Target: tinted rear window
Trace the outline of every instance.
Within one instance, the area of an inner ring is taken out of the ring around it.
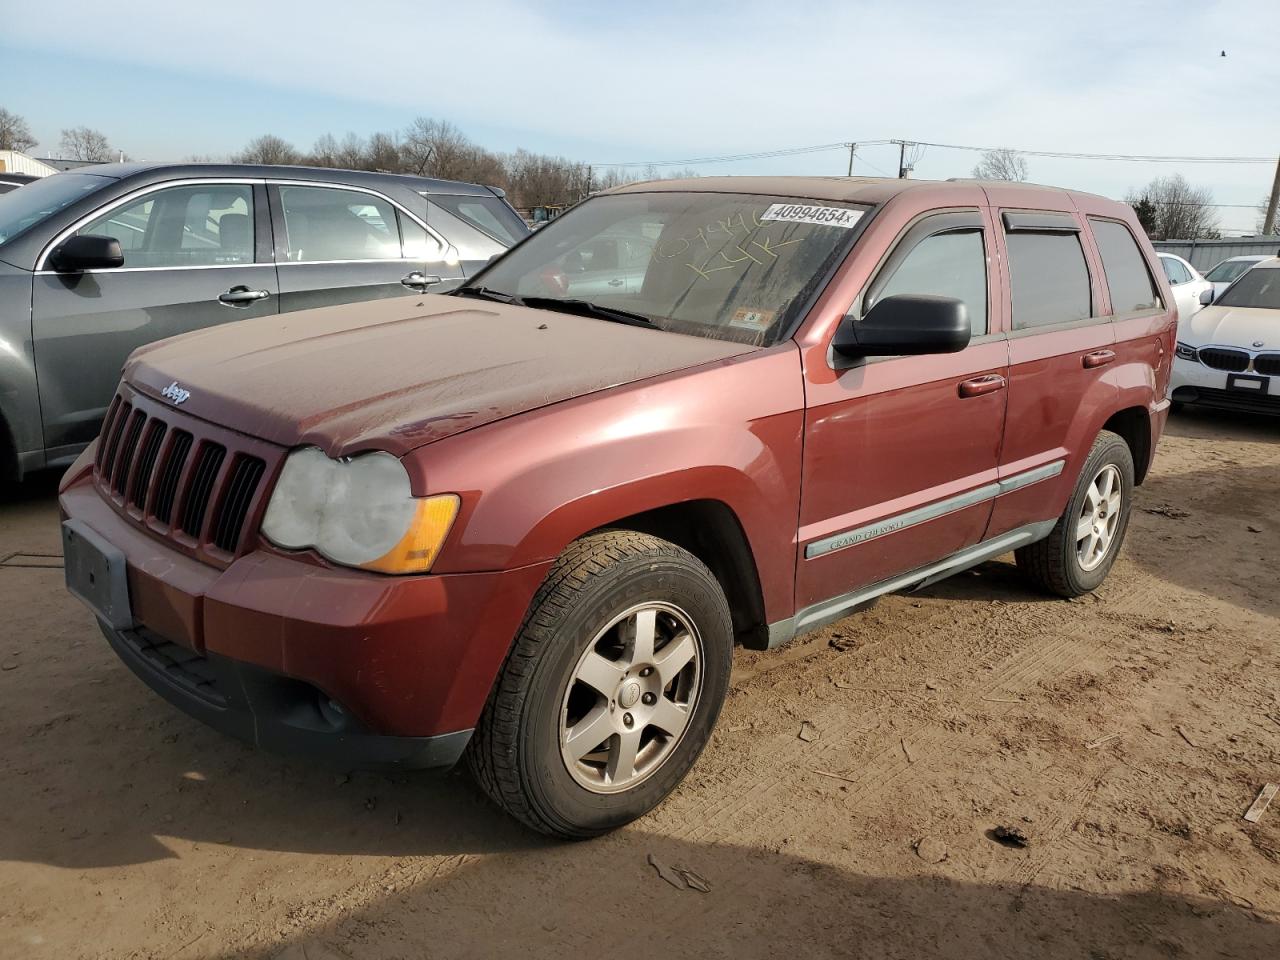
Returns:
[[[1123,314],[1155,308],[1160,304],[1145,261],[1130,230],[1120,222],[1090,219],[1090,223],[1101,254],[1110,296],[1113,314]],[[1166,266],[1173,265],[1182,273],[1186,272],[1177,261],[1165,261]]]
[[[1080,320],[1091,316],[1091,297],[1089,277],[1078,235],[1074,233],[1042,233],[1017,231],[1007,234],[1011,275],[1012,317],[1014,329],[1024,329]]]
[[[1229,260],[1216,265],[1205,278],[1214,282],[1230,282],[1254,266],[1259,261],[1247,260]]]
[[[527,227],[508,205],[496,197],[438,194],[425,194],[430,200],[481,231],[506,247],[512,246],[529,232]]]

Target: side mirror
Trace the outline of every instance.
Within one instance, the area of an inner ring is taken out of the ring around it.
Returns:
[[[966,305],[958,299],[928,295],[902,295],[889,296],[876,302],[860,321],[843,321],[831,343],[833,350],[845,357],[914,355],[958,352],[968,346],[971,336],[971,326]]]
[[[97,235],[77,235],[67,239],[51,253],[49,260],[51,266],[60,272],[76,272],[93,269],[105,269],[118,268],[124,266],[124,258],[119,241],[112,237]]]
[[[1199,302],[1202,306],[1206,306],[1212,304],[1214,297],[1214,289],[1211,285],[1210,287],[1202,291],[1199,297]]]

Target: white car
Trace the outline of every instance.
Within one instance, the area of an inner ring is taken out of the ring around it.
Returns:
[[[1280,415],[1280,258],[1267,258],[1241,275],[1216,302],[1179,324],[1170,395],[1174,405],[1191,404]]]
[[[1176,255],[1160,252],[1158,256],[1172,289],[1180,323],[1188,319],[1203,307],[1213,301],[1213,284],[1192,267],[1190,263]]]
[[[1249,255],[1233,257],[1223,260],[1213,267],[1205,276],[1213,285],[1215,299],[1219,296],[1241,275],[1258,263],[1270,259],[1270,255]]]

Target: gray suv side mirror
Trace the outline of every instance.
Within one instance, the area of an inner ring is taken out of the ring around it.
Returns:
[[[124,258],[119,241],[112,237],[97,235],[77,235],[69,238],[56,248],[49,257],[49,264],[58,272],[76,272],[93,269],[109,269],[123,267]]]
[[[958,299],[929,295],[913,295],[902,294],[887,297],[876,302],[861,320],[842,322],[832,342],[832,350],[846,357],[914,355],[958,352],[968,346],[971,336],[971,325],[965,304]]]

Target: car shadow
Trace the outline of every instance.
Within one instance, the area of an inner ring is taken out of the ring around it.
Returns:
[[[1096,894],[1042,880],[1041,885],[978,882],[984,864],[997,860],[999,869],[1032,875],[1033,858],[1048,862],[1050,854],[1005,849],[979,837],[936,867],[919,860],[907,839],[892,840],[901,854],[893,876],[870,876],[847,864],[838,866],[789,853],[742,845],[694,842],[655,835],[633,827],[597,841],[463,864],[425,882],[396,885],[376,902],[340,911],[318,924],[245,953],[222,954],[275,960],[404,957],[562,957],[580,951],[747,960],[788,956],[810,958],[1035,958],[1039,960],[1136,957],[1275,957],[1280,949],[1278,918],[1245,903],[1154,890],[1119,894]],[[659,867],[680,886],[662,879]]]

